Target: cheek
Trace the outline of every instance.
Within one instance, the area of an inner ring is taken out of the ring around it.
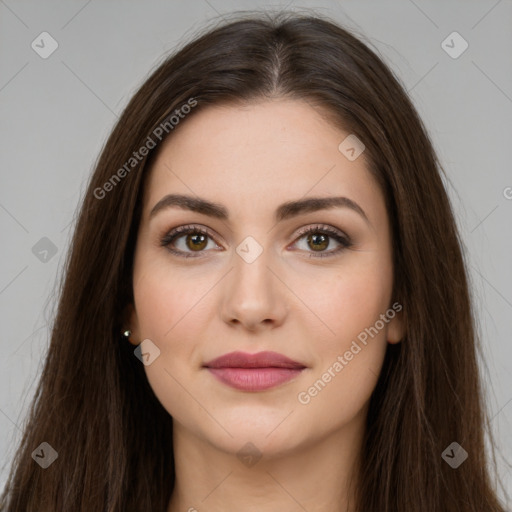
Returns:
[[[318,274],[316,279],[312,279],[308,285],[304,282],[297,281],[297,295],[308,298],[304,301],[317,316],[312,318],[311,323],[320,320],[327,329],[322,329],[322,337],[327,343],[323,345],[327,352],[342,349],[367,328],[374,325],[381,315],[388,309],[391,296],[392,279],[388,269],[376,264],[368,265],[349,266],[333,275]]]
[[[135,277],[134,297],[141,337],[157,340],[164,343],[174,337],[174,333],[179,330],[181,323],[185,321],[187,316],[200,306],[200,298],[207,290],[208,284],[207,279],[195,279],[191,276],[160,262],[142,261],[140,265],[144,272],[138,272],[135,268]]]
[[[369,398],[376,384],[387,348],[386,335],[387,323],[381,320],[381,315],[385,315],[388,310],[391,293],[392,278],[387,268],[375,263],[371,264],[351,267],[350,271],[338,272],[336,276],[328,280],[323,280],[323,286],[317,286],[310,299],[315,311],[329,329],[326,336],[316,342],[314,347],[318,362],[297,399],[305,408],[306,417],[313,418],[317,414],[322,415],[326,420],[329,416],[333,422],[346,421],[355,416]]]
[[[327,431],[348,425],[356,418],[363,414],[366,406],[376,386],[386,348],[385,344],[373,340],[366,346],[360,344],[356,350],[352,344],[348,352],[352,354],[352,360],[348,360],[346,355],[347,351],[342,351],[334,357],[328,359],[326,365],[298,392],[297,401],[304,421],[303,428],[315,431],[318,424],[318,418],[322,418],[321,427]]]
[[[158,347],[160,354],[152,363],[144,368],[150,386],[161,404],[176,421],[183,422],[191,415],[199,416],[205,411],[195,410],[197,404],[192,400],[188,400],[184,389],[189,387],[190,373],[198,360],[197,347],[194,342],[198,337],[199,324],[193,321],[197,318],[201,304],[199,300],[208,289],[202,290],[200,283],[195,283],[192,287],[190,279],[181,277],[179,272],[172,272],[155,264],[151,269],[147,266],[143,276],[135,282],[134,295],[141,339],[149,339]]]

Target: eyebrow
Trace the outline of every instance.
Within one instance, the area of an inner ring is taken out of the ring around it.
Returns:
[[[348,208],[358,213],[367,223],[371,225],[367,216],[362,208],[356,202],[346,197],[339,196],[335,197],[316,197],[286,202],[282,204],[276,209],[275,216],[275,221],[280,222],[302,214],[313,212],[326,209],[341,208]],[[170,194],[165,196],[157,202],[150,212],[149,217],[151,219],[159,212],[171,207],[176,207],[206,215],[221,220],[225,221],[229,220],[229,213],[225,206],[202,198],[178,194]]]

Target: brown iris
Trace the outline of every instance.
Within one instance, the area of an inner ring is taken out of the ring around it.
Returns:
[[[202,234],[189,234],[186,238],[186,244],[188,248],[194,251],[199,251],[205,248],[207,244],[207,236]]]
[[[326,249],[328,246],[328,238],[326,235],[320,234],[309,234],[307,239],[309,244],[312,242],[314,244],[309,246],[315,250],[315,251],[320,250]]]
[[[206,247],[207,243],[207,235],[199,234],[188,234],[186,237],[186,243],[187,247],[193,251],[200,251]],[[310,247],[316,251],[320,251],[325,250],[328,246],[328,237],[323,234],[309,234],[307,240]]]

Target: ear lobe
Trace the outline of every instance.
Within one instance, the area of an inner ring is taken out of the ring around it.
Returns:
[[[390,321],[387,328],[387,339],[388,343],[392,344],[396,344],[400,342],[404,338],[405,334],[405,327],[404,323],[403,312],[399,310],[395,315]]]
[[[134,305],[131,303],[126,306],[123,316],[123,330],[129,329],[131,331],[131,335],[127,338],[129,342],[133,345],[137,345],[139,344],[138,340],[140,339],[139,332],[138,317]]]

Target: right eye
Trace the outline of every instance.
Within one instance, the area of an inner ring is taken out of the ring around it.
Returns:
[[[208,245],[209,237],[217,249],[219,246],[213,242],[213,238],[210,232],[202,226],[194,225],[187,225],[185,226],[181,226],[172,230],[161,239],[160,245],[166,247],[169,251],[178,256],[186,258],[191,257],[199,257],[200,253],[204,252]],[[181,241],[181,247],[176,247],[177,241]]]

